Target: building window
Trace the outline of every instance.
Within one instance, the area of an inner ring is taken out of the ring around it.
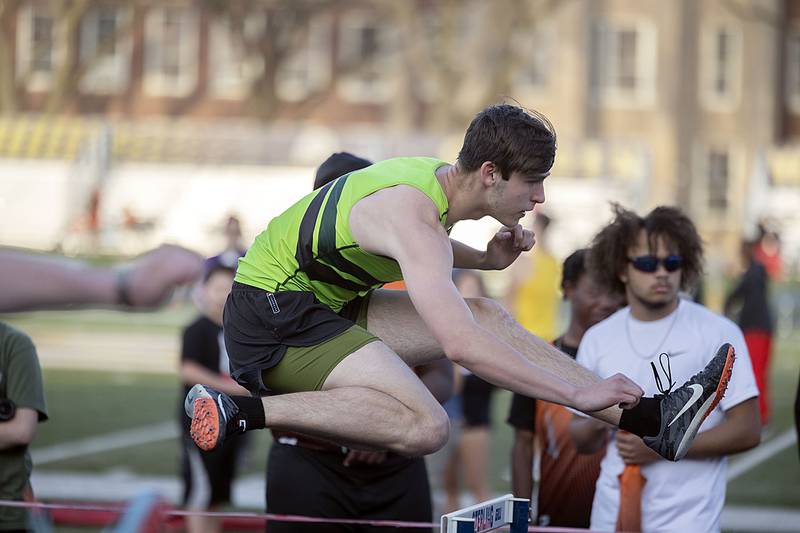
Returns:
[[[742,55],[741,44],[742,40],[741,33],[730,27],[719,26],[703,31],[700,80],[701,84],[700,94],[705,108],[712,110],[723,111],[733,110],[738,104]]]
[[[330,49],[332,41],[332,23],[330,18],[322,16],[310,21],[305,34],[299,46],[292,50],[279,67],[276,79],[276,90],[280,98],[286,101],[300,101],[323,89],[330,80],[331,72],[331,62]]]
[[[596,98],[605,104],[616,107],[639,107],[653,104],[655,98],[656,32],[652,24],[644,21],[626,21],[608,20],[594,26],[591,42],[593,56],[592,69],[592,79]]]
[[[731,173],[729,151],[721,149],[709,149],[707,157],[706,179],[707,187],[707,208],[724,213],[728,207],[728,193],[730,185]]]
[[[34,14],[32,21],[32,38],[31,43],[33,51],[33,56],[30,63],[32,72],[49,73],[53,70],[54,29],[54,19],[46,14]]]
[[[513,49],[517,55],[515,62],[518,67],[515,71],[513,85],[521,90],[544,90],[547,85],[549,75],[552,70],[554,44],[555,38],[555,29],[552,24],[541,23],[532,31],[517,33],[513,38]]]
[[[259,42],[265,37],[266,21],[266,12],[255,12],[241,18],[222,18],[211,22],[210,39],[210,62],[212,66],[210,74],[210,93],[218,98],[241,99],[248,95],[255,80],[263,74],[264,63]]]
[[[81,36],[80,57],[81,63],[87,70],[81,82],[81,91],[89,93],[115,93],[123,91],[129,82],[131,49],[130,22],[130,10],[109,6],[91,9],[81,23]]]
[[[340,23],[339,63],[337,69],[340,74],[337,86],[342,97],[349,101],[380,103],[385,102],[393,96],[394,85],[391,75],[395,61],[394,34],[390,28],[376,17],[358,13],[348,13]]]
[[[17,49],[17,72],[19,77],[24,83],[28,90],[35,91],[45,91],[50,89],[54,72],[61,60],[57,43],[59,38],[58,25],[53,12],[44,5],[29,4],[20,9],[18,16]]]
[[[790,111],[796,114],[800,114],[800,29],[796,28],[788,33],[786,47],[786,93],[787,105]]]
[[[188,95],[196,88],[198,65],[198,26],[196,13],[189,8],[174,6],[155,7],[148,11],[145,26],[145,73],[144,86],[147,93],[154,96],[182,97]]]

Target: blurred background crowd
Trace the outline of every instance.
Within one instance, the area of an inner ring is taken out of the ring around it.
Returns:
[[[494,0],[228,0],[0,0],[0,245],[101,265],[120,263],[169,241],[208,256],[201,285],[177,292],[159,312],[133,315],[110,310],[34,312],[1,317],[29,334],[38,349],[50,415],[33,444],[34,488],[41,499],[124,499],[149,482],[178,502],[181,446],[174,424],[178,373],[186,384],[199,379],[197,361],[186,361],[186,328],[199,312],[215,322],[215,287],[270,219],[311,190],[315,168],[333,152],[347,151],[374,160],[405,155],[429,155],[453,162],[469,119],[487,104],[505,99],[546,113],[558,132],[558,151],[542,211],[523,222],[537,234],[536,248],[503,273],[458,273],[458,285],[465,294],[490,296],[504,303],[522,325],[551,342],[568,329],[574,304],[564,289],[566,260],[610,220],[612,200],[643,214],[658,205],[678,205],[696,224],[705,244],[705,274],[691,298],[736,320],[746,335],[761,396],[762,443],[774,452],[731,477],[728,496],[735,506],[800,509],[799,467],[791,419],[800,357],[800,0]],[[461,401],[448,405],[458,432],[429,468],[437,510],[450,508],[511,490],[512,452],[521,429],[509,414],[511,396],[457,370],[455,378]],[[237,484],[232,499],[238,507],[263,508],[267,434],[241,446],[251,453],[240,465],[246,484]],[[452,237],[482,247],[499,227],[492,220],[458,224]],[[134,413],[128,398],[148,390],[144,403]]]

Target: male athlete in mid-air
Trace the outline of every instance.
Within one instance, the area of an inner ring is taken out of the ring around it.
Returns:
[[[734,350],[725,343],[703,371],[669,394],[647,399],[639,386],[621,374],[602,380],[517,324],[502,307],[488,299],[462,299],[451,280],[452,268],[502,270],[534,245],[534,235],[520,226],[518,220],[545,200],[543,183],[555,161],[556,132],[545,117],[506,103],[485,108],[472,120],[455,164],[419,157],[389,159],[341,177],[297,202],[269,223],[239,263],[235,282],[225,308],[224,333],[233,376],[254,395],[233,397],[199,384],[186,397],[186,412],[192,419],[192,435],[199,448],[212,449],[229,434],[264,428],[289,429],[359,448],[384,449],[407,455],[424,455],[439,449],[448,439],[448,416],[410,368],[446,357],[499,387],[577,409],[642,437],[645,443],[669,460],[680,460],[703,420],[723,395],[733,364]],[[447,237],[456,221],[490,216],[505,226],[489,241],[486,251],[478,251]],[[384,283],[403,279],[408,292],[379,290]]]

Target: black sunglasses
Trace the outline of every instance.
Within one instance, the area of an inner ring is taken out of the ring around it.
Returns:
[[[661,259],[652,255],[647,255],[630,258],[627,259],[633,266],[637,270],[648,273],[654,273],[658,268],[659,264],[662,264],[667,272],[674,272],[680,269],[683,263],[683,258],[679,255],[671,255]]]

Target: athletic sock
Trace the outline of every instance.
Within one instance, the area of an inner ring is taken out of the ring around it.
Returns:
[[[641,397],[639,403],[633,408],[623,410],[622,415],[620,419],[619,428],[627,431],[641,437],[658,435],[661,424],[661,412],[660,407],[661,399],[649,397]]]
[[[236,404],[240,411],[241,416],[246,420],[246,431],[260,429],[266,428],[264,409],[261,398],[246,396],[230,396],[231,400]]]

